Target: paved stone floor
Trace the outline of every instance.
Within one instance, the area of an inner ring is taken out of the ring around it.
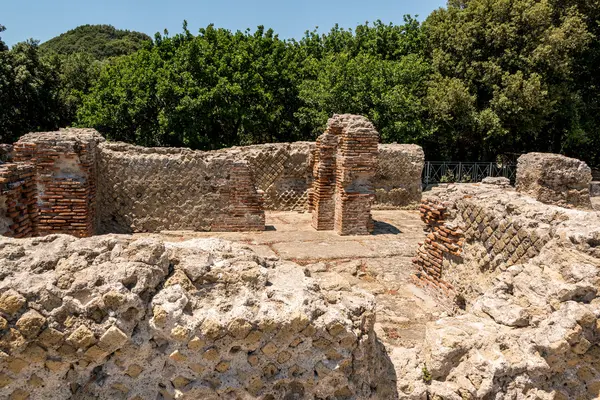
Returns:
[[[263,257],[290,260],[306,267],[324,289],[344,291],[354,287],[366,290],[376,296],[377,308],[377,334],[384,343],[406,347],[416,346],[422,343],[424,335],[424,323],[437,318],[445,309],[431,297],[412,283],[410,276],[415,271],[411,260],[420,242],[424,239],[423,226],[417,211],[389,210],[377,210],[372,212],[376,224],[374,234],[367,236],[340,236],[332,231],[316,231],[311,226],[311,214],[291,212],[268,212],[266,218],[267,230],[263,232],[239,233],[226,233],[175,231],[162,232],[159,236],[164,240],[179,241],[199,237],[215,237],[246,244]]]

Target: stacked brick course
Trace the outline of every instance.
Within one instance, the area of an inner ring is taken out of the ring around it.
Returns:
[[[0,164],[0,235],[18,238],[33,236],[36,230],[37,214],[37,209],[35,173],[33,166],[25,164]]]
[[[334,196],[335,195],[336,169],[336,157],[338,137],[329,129],[317,139],[316,145],[314,170],[313,171],[313,187],[311,193],[311,198],[312,226],[318,230],[334,230],[335,203]]]
[[[378,146],[379,136],[373,125],[366,118],[350,116],[346,118],[341,118],[331,124],[337,123],[343,126],[338,145],[337,158],[336,185],[336,195],[335,199],[336,205],[334,229],[341,235],[367,235],[373,231],[374,226],[371,214],[371,207],[375,199],[375,193],[373,187],[373,180],[377,166]]]
[[[420,245],[416,256],[412,261],[418,266],[419,270],[416,275],[419,283],[436,288],[440,288],[449,293],[454,291],[453,286],[449,283],[442,279],[442,274],[444,259],[450,257],[460,257],[464,241],[463,231],[458,227],[446,223],[448,212],[447,207],[435,200],[424,199],[419,209],[421,218],[425,223],[428,233],[424,243]]]
[[[519,195],[512,189],[507,189],[501,186],[480,184],[463,184],[435,188],[428,197],[423,199],[420,209],[421,217],[426,224],[427,235],[425,242],[421,245],[413,262],[418,265],[417,280],[424,285],[440,288],[446,291],[454,289],[467,296],[473,290],[468,287],[470,282],[465,273],[502,271],[514,265],[525,263],[532,258],[537,256],[551,238],[551,225],[559,223],[564,216],[559,208],[546,208],[541,204],[525,196]],[[512,212],[530,209],[530,213]]]
[[[223,206],[221,210],[221,216],[213,221],[211,227],[211,231],[223,231],[227,232],[244,231],[263,231],[265,228],[265,215],[263,210],[261,193],[255,190],[253,176],[246,162],[235,162],[232,167],[231,172],[231,182],[229,186],[224,188],[220,195],[220,201]]]
[[[313,215],[312,226],[318,230],[334,230],[341,235],[367,235],[373,230],[373,222],[371,216],[371,206],[375,198],[372,181],[377,167],[378,144],[379,136],[373,125],[364,117],[352,115],[336,115],[329,120],[326,132],[317,139],[312,190],[310,200]]]
[[[28,162],[35,166],[36,180],[38,191],[37,197],[39,213],[36,234],[43,235],[55,233],[69,234],[79,237],[92,236],[95,232],[95,202],[97,190],[97,143],[105,141],[96,131],[83,129],[70,129],[65,131],[42,133],[33,133],[23,136],[14,146],[14,162]]]

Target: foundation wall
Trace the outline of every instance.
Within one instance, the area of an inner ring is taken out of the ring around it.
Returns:
[[[512,196],[516,196],[514,189],[491,185],[480,184],[465,186],[459,189],[455,185],[436,187],[430,195],[423,199],[419,210],[423,221],[426,225],[426,237],[413,261],[419,268],[416,277],[420,284],[441,290],[452,297],[457,293],[469,300],[482,292],[470,275],[474,272],[493,275],[516,264],[522,264],[539,255],[540,251],[550,239],[551,226],[548,222],[558,222],[559,215],[553,210],[548,211],[549,221],[544,223],[518,213],[512,214],[510,209],[518,206],[526,208],[536,203],[532,198],[520,197],[515,202]],[[454,196],[451,191],[456,190],[466,191],[464,196]]]
[[[448,316],[426,325],[424,360],[431,375],[431,397],[444,397],[446,393],[460,393],[462,398],[492,399],[498,392],[513,398],[523,397],[557,399],[597,398],[600,386],[600,370],[597,363],[600,328],[597,323],[598,285],[600,281],[600,253],[598,246],[600,235],[600,218],[597,212],[565,208],[565,203],[550,205],[508,187],[506,182],[488,179],[489,183],[441,185],[429,192],[420,208],[421,216],[426,225],[425,239],[414,259],[418,269],[415,275],[415,282],[433,294],[440,294],[440,301],[445,305]]]
[[[47,237],[22,240],[0,238],[0,262],[4,273],[0,288],[0,398],[37,399],[207,399],[360,399],[375,398],[396,383],[382,380],[377,368],[384,365],[374,331],[374,299],[361,291],[346,292],[344,300],[331,305],[317,284],[296,263],[266,262],[245,247],[213,239],[170,244],[148,239],[138,240],[116,235],[79,239],[63,235],[52,235]]]

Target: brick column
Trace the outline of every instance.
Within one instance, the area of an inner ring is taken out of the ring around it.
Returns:
[[[335,208],[335,215],[334,230],[341,235],[367,235],[373,231],[373,221],[371,215],[371,207],[375,199],[375,195],[372,182],[376,172],[379,136],[373,125],[365,117],[355,116],[340,116],[344,118],[332,123],[339,123],[344,125],[338,144],[337,156]]]
[[[335,115],[329,120],[326,132],[317,139],[314,155],[315,159],[310,203],[312,215],[312,226],[318,230],[334,230],[341,235],[363,235],[370,234],[374,228],[371,216],[371,207],[374,200],[373,180],[377,168],[378,146],[379,136],[373,125],[365,117],[353,115]]]
[[[97,154],[96,147],[98,143],[104,140],[96,131],[87,129],[69,129],[56,132],[40,133],[33,133],[23,136],[14,146],[14,162],[28,162],[34,165],[38,192],[37,199],[39,214],[37,222],[37,234],[42,235],[59,233],[82,237],[93,236],[95,229],[95,205],[97,187],[96,158]]]

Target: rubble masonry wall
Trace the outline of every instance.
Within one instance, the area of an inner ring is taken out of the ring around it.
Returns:
[[[591,170],[585,162],[557,154],[545,153],[529,153],[519,157],[517,168],[516,187],[518,191],[526,194],[544,203],[557,205],[572,208],[591,209],[590,194],[590,184],[592,180]]]

